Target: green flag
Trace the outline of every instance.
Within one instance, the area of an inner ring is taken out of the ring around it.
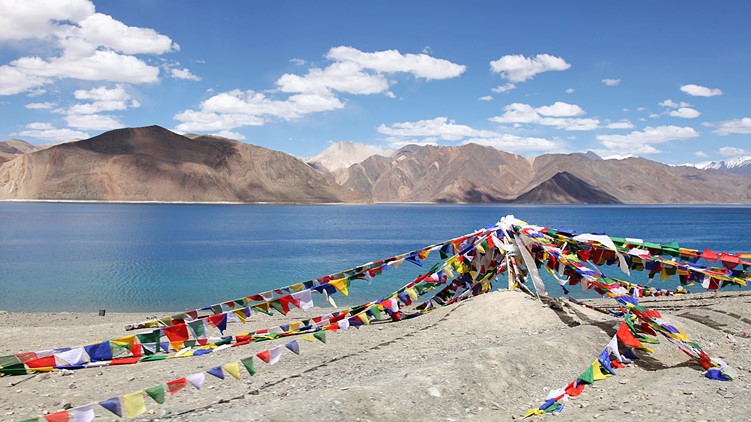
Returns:
[[[156,403],[163,404],[165,401],[165,390],[163,385],[158,385],[153,387],[145,389],[145,391]]]
[[[314,333],[314,337],[321,341],[321,342],[326,343],[326,332],[323,330],[321,330]]]
[[[251,376],[255,375],[256,373],[252,357],[248,357],[250,358],[241,359],[241,362]]]

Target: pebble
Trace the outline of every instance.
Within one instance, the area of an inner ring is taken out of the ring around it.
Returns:
[[[440,391],[437,387],[433,386],[432,386],[428,388],[428,394],[433,397],[437,397],[436,398],[443,396],[442,395]]]

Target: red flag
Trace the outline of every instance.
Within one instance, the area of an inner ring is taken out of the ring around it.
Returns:
[[[639,340],[635,338],[629,329],[628,325],[623,321],[621,325],[618,330],[616,334],[618,339],[625,345],[629,347],[639,347],[641,344]]]
[[[257,357],[266,363],[269,363],[270,359],[270,352],[267,350],[256,354]]]
[[[43,417],[49,422],[68,422],[69,420],[69,414],[67,410],[63,410],[52,414],[46,415]]]
[[[162,328],[161,329],[171,342],[183,342],[189,339],[187,325],[182,324]]]
[[[565,389],[565,393],[570,396],[573,397],[579,396],[583,391],[585,387],[586,384],[582,382],[583,383],[577,383],[578,380],[569,384]]]
[[[186,378],[181,378],[171,381],[167,382],[167,386],[169,391],[171,395],[173,395],[188,385],[188,382]]]
[[[42,368],[53,367],[57,365],[54,355],[50,355],[50,356],[39,358],[28,360],[23,363],[30,368]]]

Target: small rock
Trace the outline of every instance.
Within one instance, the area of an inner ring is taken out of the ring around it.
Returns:
[[[76,383],[70,383],[68,386],[68,388],[72,390],[77,388],[78,387],[74,384]]]
[[[439,397],[442,395],[440,391],[437,387],[433,386],[432,386],[428,388],[428,393],[430,396],[438,398]]]

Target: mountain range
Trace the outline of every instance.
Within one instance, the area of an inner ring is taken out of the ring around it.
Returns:
[[[635,203],[663,204],[682,203],[751,203],[751,176],[736,170],[744,165],[702,169],[689,166],[670,166],[641,158],[603,159],[592,153],[548,154],[530,158],[475,144],[456,146],[406,146],[394,152],[384,152],[355,143],[334,144],[315,157],[299,159],[284,153],[216,136],[196,135],[183,136],[157,126],[113,130],[90,139],[51,146],[40,150],[30,144],[16,140],[0,142],[0,152],[7,161],[0,160],[0,199],[31,200],[39,199],[52,200],[314,203],[412,202],[436,203],[598,203],[602,204]]]

